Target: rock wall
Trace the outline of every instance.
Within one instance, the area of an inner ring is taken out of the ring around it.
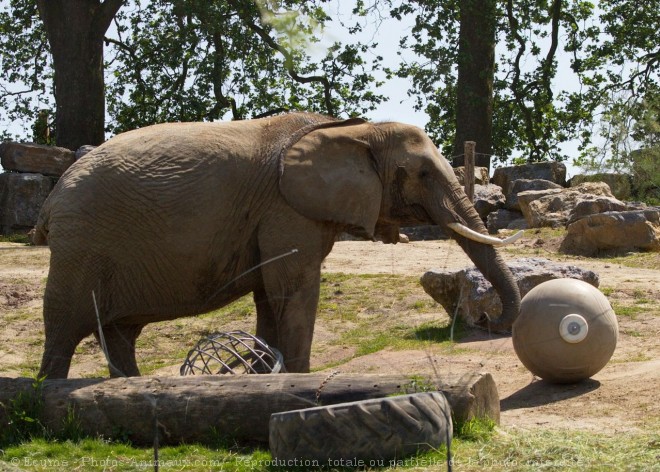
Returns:
[[[0,174],[0,234],[9,234],[27,232],[35,225],[41,206],[59,178],[70,165],[76,160],[74,152],[64,148],[26,143],[5,142],[0,145],[0,161],[5,172]]]

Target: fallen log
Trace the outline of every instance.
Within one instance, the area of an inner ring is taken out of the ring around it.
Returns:
[[[140,377],[105,379],[63,379],[43,381],[39,391],[43,398],[42,423],[54,432],[61,430],[71,410],[84,434],[107,438],[124,437],[138,445],[152,445],[157,431],[159,444],[204,443],[221,438],[242,442],[268,442],[268,424],[272,413],[422,391],[439,390],[444,393],[451,407],[455,423],[478,417],[487,417],[499,423],[499,397],[495,383],[490,373],[470,373],[460,376],[450,376],[440,380],[421,376],[325,373],[307,374],[279,374],[167,377]],[[3,428],[7,425],[7,410],[18,393],[37,394],[31,378],[0,378],[0,421]]]

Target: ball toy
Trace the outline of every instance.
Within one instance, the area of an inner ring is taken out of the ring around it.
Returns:
[[[615,349],[618,336],[618,323],[614,312],[607,299],[598,289],[587,283],[576,279],[563,278],[550,280],[537,285],[523,297],[519,316],[513,324],[512,333],[513,344],[516,354],[527,369],[544,380],[555,383],[569,383],[581,381],[592,376],[598,372],[607,364]]]

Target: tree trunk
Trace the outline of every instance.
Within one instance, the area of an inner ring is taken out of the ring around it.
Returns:
[[[475,0],[461,0],[459,4],[460,12],[456,122],[456,133],[452,156],[462,156],[464,141],[476,141],[476,156],[475,165],[490,168],[490,155],[492,151],[492,130],[493,94],[496,17],[496,4],[494,0],[479,1]],[[457,157],[453,163],[454,167],[463,165],[463,157]]]
[[[96,0],[37,0],[38,9],[46,30],[53,58],[54,74],[54,92],[56,104],[55,139],[57,145],[74,151],[83,145],[100,145],[105,139],[105,95],[103,61],[103,39],[112,19],[122,4],[122,0],[107,0],[103,2]]]
[[[0,378],[0,425],[7,425],[7,410],[12,404],[11,400],[21,392],[43,396],[43,411],[38,419],[54,433],[61,431],[71,410],[84,434],[109,438],[123,433],[136,445],[150,445],[154,443],[156,420],[158,425],[159,444],[204,443],[222,437],[243,442],[268,442],[269,426],[271,413],[384,397],[389,395],[441,390],[449,402],[454,420],[459,422],[476,417],[487,417],[499,423],[500,408],[498,391],[491,375],[487,373],[472,373],[439,379],[408,375],[342,374],[315,373],[307,374],[212,375],[177,377],[136,377],[109,379],[63,379],[45,380],[39,393],[33,388],[34,380],[25,378]]]

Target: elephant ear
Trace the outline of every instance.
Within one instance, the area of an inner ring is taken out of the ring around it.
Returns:
[[[341,122],[326,123],[305,134],[284,151],[280,165],[280,191],[289,205],[302,215],[314,220],[338,223],[348,225],[348,231],[359,236],[373,238],[375,225],[379,215],[383,190],[383,186],[375,167],[369,144],[365,139],[370,133],[371,125],[361,120],[348,120]]]

